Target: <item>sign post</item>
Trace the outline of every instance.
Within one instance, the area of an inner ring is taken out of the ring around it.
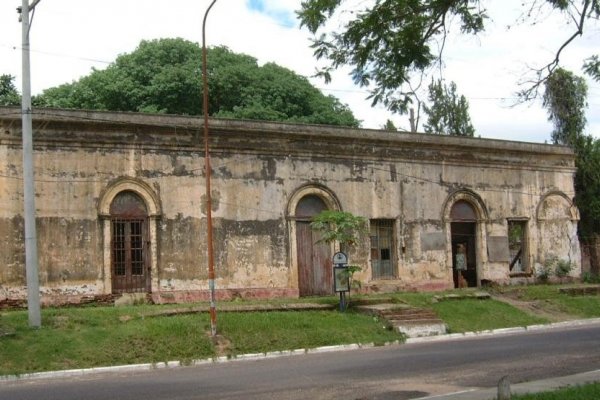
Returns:
[[[340,311],[345,311],[346,308],[345,293],[350,290],[350,286],[348,268],[348,258],[346,254],[342,252],[339,252],[333,255],[333,265],[334,291],[340,294]]]

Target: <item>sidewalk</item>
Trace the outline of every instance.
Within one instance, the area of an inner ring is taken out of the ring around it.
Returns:
[[[553,378],[549,379],[522,383],[511,385],[511,394],[521,394],[543,392],[556,390],[568,386],[580,385],[600,381],[600,370],[596,370],[588,372],[562,377]],[[497,388],[491,388],[489,389],[475,389],[453,393],[419,398],[413,400],[492,400],[496,399],[497,393]]]

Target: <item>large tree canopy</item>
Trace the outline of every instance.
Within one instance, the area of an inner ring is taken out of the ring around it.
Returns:
[[[91,74],[75,82],[48,89],[34,99],[34,106],[149,112],[196,115],[202,113],[201,48],[195,43],[181,39],[161,39],[141,42],[137,49],[131,53],[121,55],[104,70],[93,70]],[[237,54],[224,47],[208,48],[207,65],[209,92],[209,114],[218,117],[240,118],[352,126],[359,125],[349,108],[332,96],[325,96],[306,79],[285,68],[272,63],[259,66],[255,58],[242,54]]]
[[[302,24],[316,35],[313,44],[316,57],[328,60],[330,64],[318,73],[328,80],[332,70],[347,65],[353,67],[352,74],[355,82],[365,87],[371,85],[370,96],[374,104],[381,103],[394,112],[405,112],[414,94],[411,78],[415,75],[420,76],[442,60],[444,44],[452,21],[458,24],[462,34],[476,34],[484,29],[487,16],[481,0],[374,0],[367,2],[368,6],[360,11],[347,10],[354,0],[304,0],[298,13]],[[535,15],[538,9],[545,6],[569,16],[575,25],[572,34],[564,43],[557,43],[555,57],[537,71],[537,77],[520,93],[524,101],[536,96],[541,85],[559,64],[561,51],[583,31],[586,21],[600,17],[600,0],[532,0],[523,4],[527,15]],[[340,10],[346,10],[344,16],[350,19],[345,25],[333,31],[328,30],[327,22]],[[598,70],[598,60],[591,55],[585,67],[592,74]]]

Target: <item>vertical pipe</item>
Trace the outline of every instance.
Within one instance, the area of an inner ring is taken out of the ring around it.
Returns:
[[[22,30],[22,131],[23,165],[24,211],[26,279],[27,285],[29,326],[38,329],[41,325],[39,290],[38,261],[37,238],[35,215],[35,198],[33,164],[33,149],[31,103],[30,56],[29,31],[30,27],[29,12],[29,0],[22,0],[21,14]]]
[[[211,335],[214,339],[217,333],[215,290],[215,276],[214,265],[213,242],[212,211],[211,184],[211,172],[209,148],[208,109],[208,94],[207,71],[207,60],[205,35],[205,29],[207,17],[210,10],[217,0],[213,0],[204,15],[202,30],[202,64],[203,86],[203,104],[204,126],[204,145],[205,157],[206,199],[207,231],[208,274],[210,297],[210,315]]]

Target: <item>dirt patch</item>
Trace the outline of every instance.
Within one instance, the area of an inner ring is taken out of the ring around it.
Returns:
[[[492,298],[510,305],[528,314],[547,319],[550,322],[559,322],[577,319],[574,316],[564,312],[555,305],[545,300],[526,300],[522,299],[518,291],[510,291],[505,293],[493,293]]]
[[[225,357],[232,356],[232,344],[229,339],[222,335],[217,335],[212,338],[213,343],[215,346],[215,352],[217,357],[227,356]],[[210,336],[211,332],[207,332],[207,335]]]

